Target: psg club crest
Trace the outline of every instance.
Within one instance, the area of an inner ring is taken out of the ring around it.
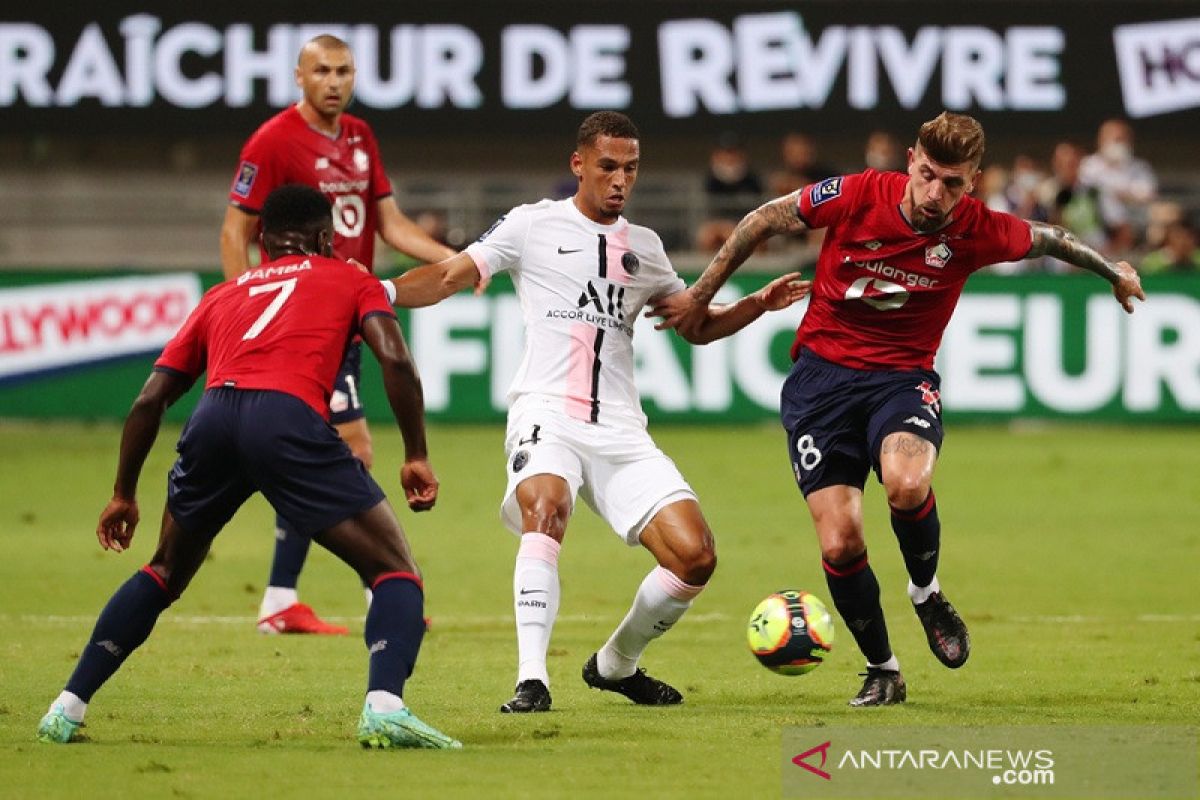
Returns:
[[[925,253],[925,264],[930,267],[940,269],[944,268],[953,254],[945,242],[941,242],[934,246],[927,247]]]
[[[640,269],[640,261],[635,253],[631,252],[625,252],[621,257],[621,263],[622,267],[628,274],[633,275]]]

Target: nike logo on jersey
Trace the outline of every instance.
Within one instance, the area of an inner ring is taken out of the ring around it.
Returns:
[[[573,253],[582,252],[582,248],[574,249],[565,249],[560,245],[557,250],[558,254],[569,254]]]
[[[519,590],[519,595],[525,595],[539,593],[547,593],[549,590],[527,589],[523,588]]]

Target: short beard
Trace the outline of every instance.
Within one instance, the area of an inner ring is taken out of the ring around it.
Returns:
[[[937,230],[945,225],[947,221],[947,217],[943,217],[935,219],[914,214],[913,226],[916,231],[923,232],[931,232]]]

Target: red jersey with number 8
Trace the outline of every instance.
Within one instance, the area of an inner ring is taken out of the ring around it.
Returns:
[[[871,370],[933,368],[934,357],[967,278],[982,266],[1023,258],[1032,246],[1028,223],[1010,214],[993,211],[970,196],[963,197],[952,212],[949,225],[927,234],[913,229],[899,208],[908,177],[905,173],[882,173],[870,169],[860,174],[832,177],[802,188],[797,213],[809,228],[828,228],[818,258],[813,292],[791,352],[794,360],[802,345],[828,360],[852,368]]]
[[[296,183],[310,186],[322,192],[332,204],[335,230],[334,251],[338,258],[357,261],[372,269],[378,218],[376,201],[392,194],[392,188],[384,170],[374,135],[366,122],[350,114],[341,114],[339,135],[331,137],[311,127],[293,105],[266,121],[244,145],[229,197],[231,203],[249,213],[258,214],[270,192],[282,185]]]
[[[325,419],[329,418],[329,398],[347,345],[369,315],[380,314],[396,317],[380,281],[355,267],[334,259],[312,256],[289,256],[251,270],[208,291],[155,363],[155,368],[170,370],[195,378],[208,370],[206,388],[227,387],[240,389],[281,391],[300,398]]]

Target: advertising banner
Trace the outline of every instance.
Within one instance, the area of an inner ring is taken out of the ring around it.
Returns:
[[[189,273],[78,281],[0,290],[0,384],[31,378],[45,372],[77,369],[100,362],[140,354],[157,354],[186,318],[201,297],[201,283],[197,276]]]
[[[970,281],[944,337],[936,365],[942,377],[942,402],[948,419],[994,421],[1022,418],[1173,422],[1200,422],[1200,276],[1149,277],[1144,281],[1149,299],[1130,316],[1122,312],[1103,282],[1089,275],[975,276]],[[169,332],[182,321],[183,298],[198,299],[197,278],[184,274],[0,289],[0,417],[123,418]],[[696,348],[673,334],[654,331],[652,320],[638,320],[634,341],[636,379],[650,420],[717,423],[771,420],[777,414],[779,388],[790,367],[788,353],[804,304],[764,316],[735,336]],[[524,328],[520,305],[507,279],[500,275],[483,297],[462,293],[433,307],[399,315],[419,368],[430,419],[451,422],[487,422],[503,420],[508,385],[521,360]],[[390,419],[376,364],[365,358],[361,391],[370,417],[380,422]],[[769,275],[736,275],[717,300],[731,300],[763,286]],[[196,394],[196,389],[171,414],[183,418]],[[10,283],[30,280],[28,275],[5,275]]]
[[[820,134],[875,127],[908,129],[944,108],[980,115],[992,135],[1056,133],[1090,138],[1098,121],[1110,116],[1137,117],[1141,131],[1170,133],[1200,121],[1200,21],[1194,3],[1152,0],[1136,3],[1020,0],[965,4],[934,2],[642,2],[619,0],[593,5],[537,2],[403,4],[374,0],[338,7],[302,0],[285,4],[211,0],[198,6],[117,0],[108,3],[30,6],[0,23],[0,108],[22,132],[73,132],[84,112],[92,129],[117,133],[195,135],[252,130],[270,114],[298,98],[293,73],[300,44],[315,35],[329,32],[349,42],[357,57],[357,104],[383,136],[415,130],[441,134],[479,130],[508,135],[573,127],[587,110],[607,108],[629,111],[647,134],[701,134],[723,129],[735,115],[739,131],[778,133],[782,125]]]

